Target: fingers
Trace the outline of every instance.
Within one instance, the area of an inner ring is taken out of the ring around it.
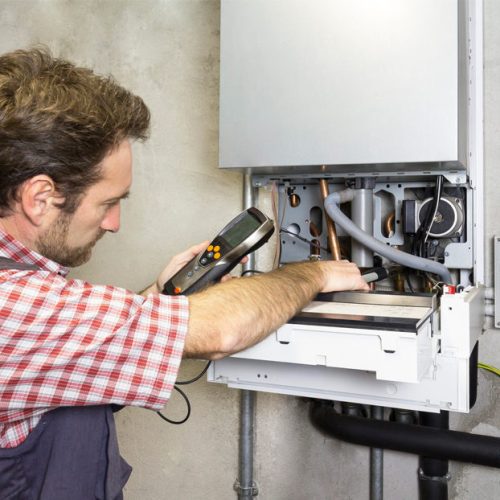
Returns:
[[[233,279],[237,279],[240,277],[238,276],[234,276],[230,274],[225,274],[220,280],[221,283],[223,283]]]
[[[348,290],[358,290],[367,291],[369,290],[369,286],[362,277],[359,268],[354,264],[345,260],[339,261],[322,261],[327,266],[326,273],[326,280],[323,292],[328,292]]]
[[[205,241],[193,246],[174,256],[160,274],[157,280],[157,287],[161,290],[165,282],[167,281],[201,252],[207,248],[209,241]]]
[[[182,253],[189,254],[192,258],[188,260],[190,260],[194,257],[198,255],[198,254],[206,249],[210,242],[211,241],[207,240],[188,248],[185,252]]]

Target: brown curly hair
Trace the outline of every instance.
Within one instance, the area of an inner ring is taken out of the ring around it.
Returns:
[[[67,213],[72,213],[77,207],[82,195],[88,187],[100,179],[100,164],[106,155],[125,139],[146,139],[149,131],[150,113],[143,100],[117,84],[112,77],[99,76],[89,69],[75,66],[71,62],[53,57],[47,48],[38,48],[19,50],[0,56],[0,216],[8,216],[20,185],[33,176],[44,174],[52,177],[58,191],[66,199],[60,207]]]

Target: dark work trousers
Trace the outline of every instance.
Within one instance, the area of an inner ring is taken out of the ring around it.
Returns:
[[[70,407],[59,408],[45,414],[26,440],[17,447],[0,449],[0,500],[119,500],[123,498],[122,489],[129,477],[132,469],[121,457],[119,453],[112,407],[108,406]]]
[[[119,500],[123,498],[122,490],[132,470],[119,454],[113,411],[110,405],[79,407],[63,407],[47,412],[25,441],[15,448],[0,448],[0,500]],[[0,269],[37,269],[36,267],[0,257]]]

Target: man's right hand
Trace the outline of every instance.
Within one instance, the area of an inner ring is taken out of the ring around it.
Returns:
[[[365,291],[369,290],[369,287],[362,277],[359,268],[354,264],[346,260],[342,260],[340,261],[321,261],[319,264],[323,266],[324,270],[325,280],[322,292],[329,292],[353,290],[360,290]]]

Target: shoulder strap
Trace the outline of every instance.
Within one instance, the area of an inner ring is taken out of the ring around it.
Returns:
[[[21,263],[5,257],[0,257],[0,270],[12,269],[19,270],[37,270],[40,268],[34,265],[25,263]]]

